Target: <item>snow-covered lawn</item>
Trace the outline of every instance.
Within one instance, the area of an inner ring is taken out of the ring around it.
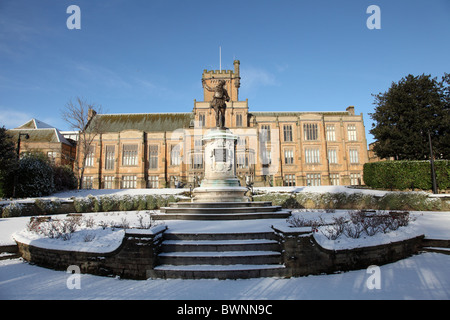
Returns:
[[[59,271],[50,270],[31,265],[19,259],[0,261],[0,299],[232,299],[418,299],[450,299],[450,255],[424,253],[398,262],[380,267],[381,289],[369,289],[365,282],[370,275],[364,270],[353,271],[340,274],[313,276],[287,279],[269,278],[242,280],[151,280],[144,281],[125,280],[89,275],[81,275],[81,289],[69,290],[66,285],[69,274]],[[124,233],[122,228],[101,228],[101,224],[116,225],[125,223],[132,227],[138,227],[144,222],[150,222],[148,211],[129,211],[125,212],[91,213],[83,214],[83,219],[95,222],[95,226],[84,226],[74,233],[71,239],[67,241],[40,236],[25,229],[31,218],[27,217],[0,219],[0,245],[8,245],[15,244],[13,236],[22,241],[47,248],[100,252],[108,252],[114,250],[121,243]],[[421,234],[433,239],[450,239],[450,212],[411,212],[412,221],[410,225],[389,233],[355,239],[341,237],[334,241],[327,239],[320,231],[315,234],[317,241],[325,247],[332,249],[340,249],[374,245],[401,240]],[[180,231],[197,233],[208,232],[244,232],[271,231],[271,225],[281,228],[289,228],[288,223],[282,219],[264,219],[260,220],[228,221],[189,221],[169,220],[158,222],[174,232]],[[293,215],[311,220],[321,217],[325,222],[331,222],[333,218],[347,214],[347,210],[337,210],[331,214],[321,210],[296,210]],[[104,195],[105,190],[87,190],[51,195],[59,198],[82,197],[90,194],[95,196]],[[105,191],[117,194],[148,194],[150,189],[123,190]],[[152,190],[151,194],[181,193],[187,189],[162,189]],[[330,192],[329,188],[321,188],[315,191]],[[54,218],[63,219],[66,215],[61,215]],[[277,191],[293,191],[283,188]],[[383,191],[368,191],[366,192],[379,192],[382,196]],[[342,192],[343,188],[338,188],[337,192]]]
[[[450,256],[433,253],[425,253],[380,267],[381,289],[369,289],[366,283],[371,275],[365,270],[360,270],[330,275],[313,276],[285,279],[273,278],[265,278],[241,280],[177,280],[126,280],[82,274],[80,278],[80,289],[68,289],[67,284],[70,274],[62,271],[56,271],[27,264],[18,259],[0,261],[0,299],[145,299],[184,300],[260,300],[271,299],[275,300],[334,299],[450,299]]]

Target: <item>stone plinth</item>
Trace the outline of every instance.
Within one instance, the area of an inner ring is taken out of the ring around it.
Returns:
[[[203,139],[205,147],[205,157],[204,161],[205,171],[205,177],[201,183],[200,187],[193,189],[194,198],[194,202],[243,202],[249,200],[245,196],[247,188],[241,186],[239,180],[236,176],[236,150],[237,136],[232,134],[230,130],[226,128],[217,128],[209,131]]]

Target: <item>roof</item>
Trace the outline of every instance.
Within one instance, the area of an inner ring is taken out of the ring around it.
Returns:
[[[22,135],[21,140],[28,142],[42,142],[61,143],[69,145],[73,145],[55,128],[37,129],[18,129],[21,127],[14,129],[8,130],[8,134],[12,137],[15,142],[19,138],[19,133],[24,134],[28,134],[30,139],[26,139]]]
[[[297,117],[301,115],[309,114],[313,114],[334,115],[348,115],[350,114],[346,111],[295,111],[257,111],[253,112],[249,112],[249,115],[257,116],[261,117],[268,116],[293,116]]]
[[[96,114],[92,122],[100,121],[101,125],[101,131],[106,132],[120,132],[126,130],[136,130],[150,132],[173,131],[180,128],[188,128],[194,118],[194,114],[192,112],[188,113],[151,113],[129,114]],[[88,132],[92,124],[87,129]]]
[[[54,128],[54,127],[41,121],[34,118],[24,124],[20,126],[17,128],[15,129],[47,129]]]

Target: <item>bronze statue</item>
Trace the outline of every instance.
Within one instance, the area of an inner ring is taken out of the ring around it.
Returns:
[[[210,107],[214,109],[215,113],[216,121],[216,127],[221,128],[225,128],[225,116],[226,104],[230,99],[227,90],[224,88],[225,84],[225,80],[219,80],[217,85],[213,89],[206,84],[204,79],[202,79],[202,84],[204,88],[209,91],[214,93],[212,101],[210,103]]]

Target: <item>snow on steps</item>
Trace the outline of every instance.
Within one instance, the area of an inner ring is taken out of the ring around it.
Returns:
[[[428,252],[432,252],[450,255],[450,240],[446,240],[432,239],[425,238],[423,241],[423,245],[422,250]]]
[[[188,220],[237,220],[260,219],[286,218],[290,216],[291,210],[282,209],[281,206],[272,206],[271,202],[263,201],[257,201],[253,202],[186,202],[170,203],[168,207],[162,207],[159,214],[154,215],[154,219],[159,220],[173,220],[177,219]]]
[[[281,262],[282,255],[279,243],[275,239],[276,235],[272,232],[240,233],[217,233],[189,234],[165,232],[161,252],[158,257],[160,265],[156,266],[151,277],[156,278],[172,278],[195,279],[207,278],[230,279],[264,277],[283,276],[286,268]]]

